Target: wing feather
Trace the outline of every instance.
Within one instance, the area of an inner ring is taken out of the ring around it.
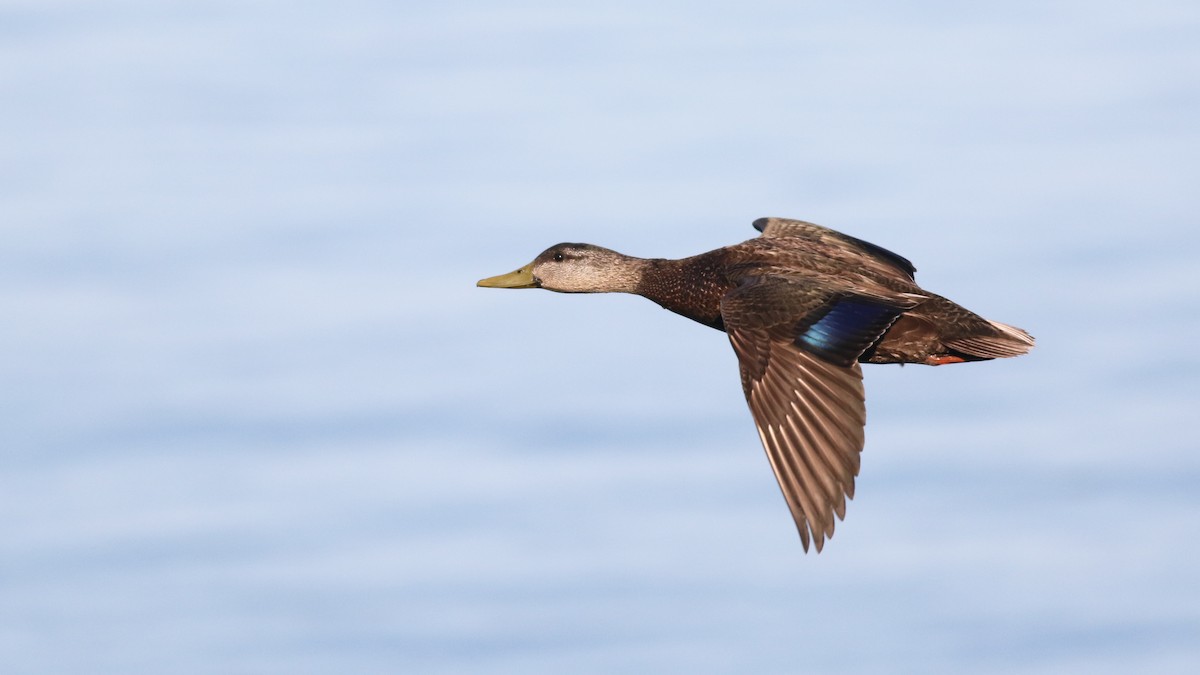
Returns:
[[[904,275],[908,280],[913,281],[916,270],[911,261],[885,248],[843,233],[807,221],[770,217],[756,219],[752,225],[760,232],[762,237],[771,238],[793,237],[814,242],[837,241],[855,248]]]
[[[864,439],[865,405],[859,365],[845,367],[832,365],[792,344],[786,331],[728,327],[728,331],[733,349],[738,356],[747,400],[765,450],[807,551],[811,542],[820,552],[826,539],[833,534],[836,519],[844,518],[846,497],[851,497]]]

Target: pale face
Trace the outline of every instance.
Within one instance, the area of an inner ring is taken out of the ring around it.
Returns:
[[[511,273],[481,280],[478,286],[508,288],[542,288],[558,292],[575,293],[610,292],[628,291],[631,287],[631,262],[636,260],[604,248],[588,244],[562,243],[546,249],[529,264]]]

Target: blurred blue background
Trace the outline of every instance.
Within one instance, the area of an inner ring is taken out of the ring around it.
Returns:
[[[8,0],[0,8],[0,660],[9,673],[562,673],[660,672],[1195,673],[1200,665],[1200,459],[1191,423],[1200,409],[1200,222],[1200,6],[1194,2],[792,3],[313,2]],[[867,367],[870,420],[858,495],[824,553],[804,555],[742,399],[735,360],[725,337],[631,297],[477,290],[475,280],[516,268],[555,241],[589,241],[639,256],[682,257],[750,238],[752,219],[767,215],[812,219],[911,257],[923,286],[1039,337],[1027,358],[944,368]]]

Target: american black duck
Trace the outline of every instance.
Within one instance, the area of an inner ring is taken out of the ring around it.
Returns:
[[[623,292],[641,295],[678,314],[727,333],[739,361],[743,388],[761,439],[806,551],[812,541],[819,552],[834,530],[835,518],[844,519],[846,498],[852,498],[864,440],[865,406],[860,363],[907,363],[939,365],[1017,356],[1031,350],[1035,340],[1022,329],[982,318],[947,299],[919,288],[914,279],[915,268],[907,259],[878,246],[808,222],[765,217],[753,222],[761,237],[680,260],[636,258],[590,244],[563,243],[548,248],[527,265],[511,273],[481,280],[479,286],[501,288],[539,288],[566,293]]]

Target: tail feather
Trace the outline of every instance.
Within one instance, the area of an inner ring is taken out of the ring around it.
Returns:
[[[947,347],[968,355],[984,359],[1014,357],[1027,353],[1035,344],[1034,338],[1022,329],[995,321],[987,321],[995,332],[990,335],[974,335],[945,342]]]

